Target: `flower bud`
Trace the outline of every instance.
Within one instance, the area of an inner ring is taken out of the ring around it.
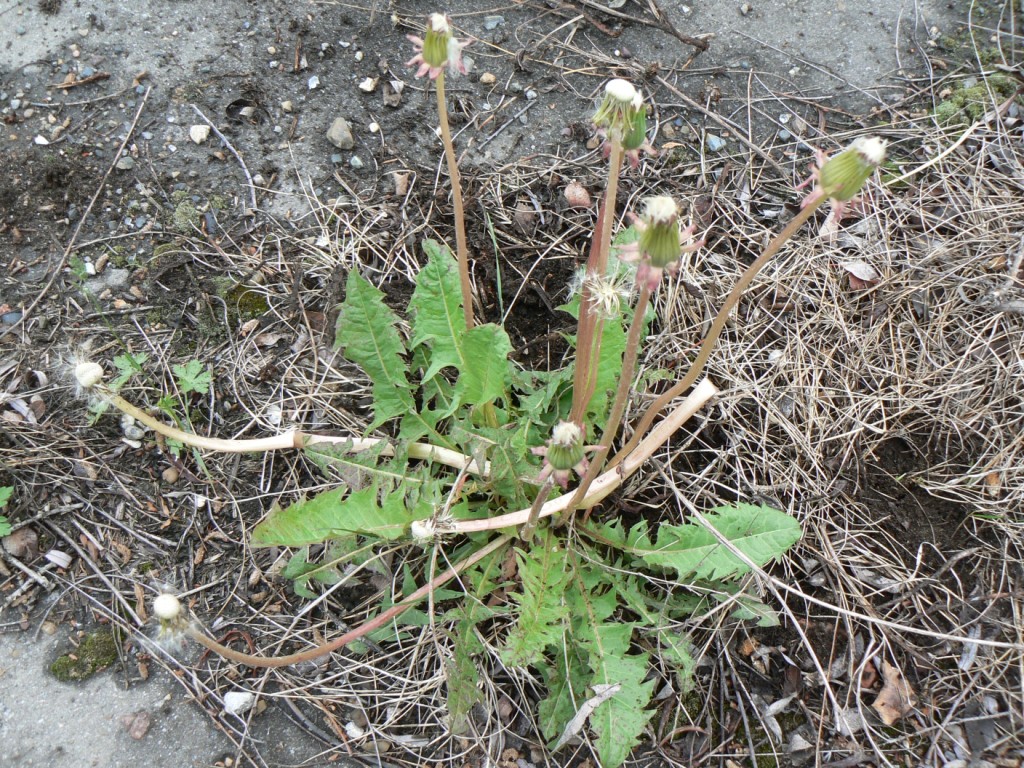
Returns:
[[[552,429],[552,436],[549,442],[546,455],[547,461],[554,470],[561,472],[565,472],[574,468],[584,459],[584,451],[582,430],[577,424],[567,421],[561,421]]]
[[[645,254],[652,267],[663,269],[675,264],[679,259],[681,251],[681,238],[677,203],[669,196],[658,196],[647,199],[642,219],[644,226],[639,237],[639,250],[642,258]]]
[[[818,179],[820,188],[826,196],[834,200],[845,202],[856,196],[868,178],[885,159],[886,141],[876,137],[859,137],[845,150],[830,159],[821,166]]]
[[[425,33],[422,53],[424,62],[433,68],[441,69],[448,64],[449,42],[452,37],[451,29],[446,17],[442,14],[433,13],[429,16]]]
[[[634,139],[636,133],[638,119],[643,121],[642,131],[646,132],[646,116],[641,94],[632,84],[622,79],[613,79],[606,85],[604,97],[593,118],[595,125],[604,129],[609,139],[618,142],[623,142],[627,135]]]

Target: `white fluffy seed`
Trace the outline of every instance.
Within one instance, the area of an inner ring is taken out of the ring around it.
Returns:
[[[74,373],[77,381],[80,386],[85,389],[90,389],[102,381],[104,374],[102,366],[97,363],[89,361],[79,363],[75,366]]]
[[[172,621],[178,618],[181,612],[181,604],[177,597],[171,594],[164,593],[158,596],[153,603],[153,613],[160,621]]]

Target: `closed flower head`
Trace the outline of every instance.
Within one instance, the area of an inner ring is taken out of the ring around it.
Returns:
[[[468,45],[469,41],[456,39],[452,33],[450,22],[444,14],[434,13],[429,16],[423,38],[411,35],[407,38],[417,46],[415,56],[407,62],[406,66],[418,66],[415,77],[429,75],[430,79],[436,79],[447,65],[450,72],[466,74],[467,70],[462,59],[462,49]]]
[[[634,226],[639,233],[638,240],[620,250],[619,257],[625,261],[638,262],[637,282],[652,291],[657,288],[665,272],[672,273],[678,268],[679,258],[684,253],[692,252],[702,245],[702,241],[690,243],[695,227],[680,228],[678,204],[669,196],[657,196],[646,199],[642,217],[632,216]]]
[[[868,179],[885,159],[887,142],[879,137],[857,137],[848,148],[829,159],[819,152],[816,165],[812,168],[811,177],[799,186],[814,183],[811,193],[802,202],[803,207],[826,198],[831,201],[833,214],[836,221],[840,221],[847,209],[857,202],[856,197]]]
[[[544,456],[545,460],[540,476],[542,482],[550,477],[562,487],[567,488],[570,475],[574,470],[580,477],[586,473],[588,464],[585,454],[582,428],[575,423],[568,421],[560,421],[552,429],[551,437],[545,447],[531,449],[534,454]]]

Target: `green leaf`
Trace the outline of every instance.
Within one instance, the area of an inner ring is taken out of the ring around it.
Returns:
[[[6,536],[11,534],[13,530],[12,526],[9,524],[8,519],[4,516],[0,515],[0,537]]]
[[[384,303],[382,293],[354,270],[349,275],[346,286],[346,298],[340,308],[336,328],[335,345],[342,348],[346,357],[364,370],[373,383],[373,401],[374,419],[368,431],[393,418],[417,413],[407,375],[407,367],[403,357],[405,349],[397,328],[398,318]]]
[[[299,547],[322,542],[328,539],[363,534],[390,540],[402,537],[416,515],[408,510],[400,493],[392,493],[378,503],[378,490],[375,486],[351,493],[346,497],[347,489],[342,487],[332,489],[305,500],[297,502],[282,510],[274,510],[254,528],[251,539],[252,546],[286,546]]]
[[[656,545],[650,542],[644,530],[638,530],[636,537],[631,530],[628,538],[631,551],[649,564],[675,570],[680,579],[692,578],[717,580],[735,577],[746,573],[749,569],[742,561],[721,545],[715,535],[700,524],[691,523],[682,525],[660,525]],[[771,507],[740,504],[734,507],[719,507],[706,516],[712,526],[751,560],[761,566],[780,557],[801,537],[800,524],[792,517]]]
[[[148,360],[148,354],[144,353],[133,354],[129,353],[125,353],[114,357],[113,361],[115,366],[118,370],[118,375],[111,380],[110,387],[112,390],[117,391],[134,375],[142,372],[144,363]]]
[[[595,746],[603,768],[619,768],[638,742],[654,712],[645,708],[650,701],[655,684],[655,680],[645,681],[648,671],[648,658],[646,654],[631,655],[627,654],[632,624],[597,626],[597,638],[588,663],[594,671],[593,683],[621,686],[609,700],[600,704],[590,716],[590,727],[596,733]]]
[[[555,662],[554,667],[542,667],[548,696],[538,704],[538,720],[541,732],[548,742],[554,742],[563,732],[566,726],[576,713],[586,696],[586,688],[591,678],[591,674],[577,651],[575,644],[571,644],[564,651],[554,654]]]
[[[197,360],[191,360],[184,366],[176,364],[172,366],[172,370],[184,395],[194,392],[200,394],[208,394],[212,381],[212,376],[203,363]]]
[[[451,366],[462,372],[468,363],[462,348],[462,341],[466,333],[465,316],[462,305],[461,288],[457,263],[447,246],[430,239],[423,241],[423,248],[428,257],[427,264],[417,273],[416,286],[409,307],[412,318],[412,337],[410,341],[411,349],[425,343],[430,349],[430,363],[423,375],[423,382],[431,380],[441,369]]]
[[[14,486],[2,486],[0,489],[0,509],[4,508],[9,503],[14,491]]]
[[[517,622],[508,636],[501,655],[506,664],[514,666],[526,666],[540,661],[546,648],[561,645],[570,617],[568,607],[563,595],[570,583],[570,570],[567,564],[566,552],[554,536],[547,531],[529,551],[517,553],[518,568],[522,583],[522,593],[511,595],[517,606]]]
[[[492,323],[475,327],[464,335],[464,350],[467,361],[460,370],[456,390],[457,399],[462,403],[477,406],[493,402],[506,396],[510,376],[508,359],[513,347],[504,329]]]

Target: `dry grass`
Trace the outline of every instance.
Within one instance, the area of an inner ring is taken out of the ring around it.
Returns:
[[[764,500],[799,516],[807,536],[778,569],[751,579],[749,586],[779,610],[784,629],[771,634],[730,620],[726,608],[678,625],[702,653],[695,695],[677,689],[665,671],[653,757],[657,764],[688,765],[687,748],[709,764],[757,753],[791,765],[791,736],[800,733],[819,762],[897,765],[909,753],[926,766],[961,759],[982,715],[996,714],[1003,734],[1022,728],[1024,662],[1021,511],[1024,507],[1024,239],[1024,175],[1019,126],[997,113],[971,127],[937,128],[925,117],[894,112],[888,133],[900,183],[872,183],[865,214],[832,236],[805,231],[756,280],[713,356],[708,373],[724,392],[697,428],[673,441],[627,489],[629,503],[664,505],[666,520],[738,500]],[[37,395],[47,404],[44,417],[11,423],[0,456],[24,493],[61,485],[34,521],[58,548],[81,555],[66,573],[47,565],[36,575],[80,596],[85,610],[114,622],[138,641],[145,629],[145,597],[161,582],[192,589],[193,609],[216,634],[247,632],[261,649],[306,647],[370,616],[382,597],[399,590],[403,563],[422,573],[421,555],[396,549],[311,602],[296,599],[278,577],[287,553],[249,550],[245,534],[271,505],[334,484],[301,456],[190,460],[130,451],[111,417],[91,431],[59,371],[72,353],[65,347],[16,350],[0,367],[8,412]],[[229,330],[181,352],[170,343],[178,335],[129,315],[80,326],[68,344],[94,343],[93,356],[117,354],[108,323],[116,322],[121,345],[151,353],[150,379],[130,396],[151,403],[174,386],[169,366],[195,356],[214,365],[217,391],[201,409],[217,434],[264,434],[291,426],[359,433],[365,420],[369,383],[332,348],[332,313],[346,269],[359,268],[390,292],[408,291],[422,236],[447,236],[445,197],[436,193],[438,168],[409,167],[409,192],[368,201],[355,192],[336,200],[318,200],[305,183],[310,214],[251,243],[183,242],[196,268],[211,262],[265,297],[271,309],[255,328],[240,328],[235,309],[222,302],[211,309]],[[449,627],[431,622],[397,640],[315,666],[247,673],[217,659],[146,648],[175,670],[236,739],[246,760],[261,766],[260,748],[246,741],[247,721],[223,714],[218,698],[238,684],[276,700],[331,753],[370,755],[392,765],[469,764],[518,744],[525,759],[563,764],[571,758],[546,756],[530,726],[542,683],[527,670],[503,668],[495,650],[500,624],[484,639],[491,652],[479,661],[482,704],[468,734],[452,737],[445,726],[445,671],[452,645]],[[726,157],[664,157],[623,182],[628,206],[654,188],[688,200],[708,227],[708,245],[657,300],[660,333],[651,340],[645,366],[683,367],[736,277],[788,214],[808,154],[795,144],[776,144]],[[544,282],[549,273],[568,274],[584,255],[592,215],[567,209],[559,197],[562,180],[599,181],[600,161],[594,152],[577,158],[540,156],[500,169],[467,169],[477,208],[490,216],[471,225],[483,265],[493,236],[513,296],[483,301],[487,317],[514,319],[538,284],[555,305],[565,296]],[[882,659],[900,668],[918,693],[918,706],[893,728],[880,726],[858,684]],[[774,745],[761,679],[776,681],[790,664],[802,670],[803,701]],[[867,261],[880,276],[871,286],[853,287],[843,263]],[[862,729],[836,736],[837,712],[864,712]],[[12,570],[0,582],[12,616],[19,605],[9,595],[27,576]],[[180,484],[160,486],[158,471],[171,462],[186,471]],[[750,635],[772,649],[757,660],[739,648]],[[1000,755],[1020,746],[1009,736],[988,746]],[[837,147],[856,133],[830,132]],[[566,42],[564,57],[589,55]]]

